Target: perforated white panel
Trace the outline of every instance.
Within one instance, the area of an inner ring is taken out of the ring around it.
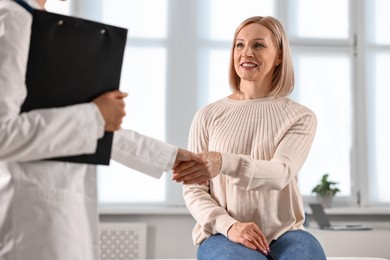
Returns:
[[[146,233],[147,231],[145,223],[100,223],[100,238],[101,260],[130,260],[144,258],[146,257]]]

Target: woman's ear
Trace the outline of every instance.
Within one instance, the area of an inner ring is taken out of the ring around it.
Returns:
[[[278,56],[275,63],[275,66],[277,66],[281,64],[283,60],[283,56],[282,51],[280,48],[279,51]]]

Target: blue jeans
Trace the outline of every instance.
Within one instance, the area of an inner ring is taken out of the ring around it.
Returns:
[[[202,242],[198,249],[197,256],[197,260],[326,260],[325,254],[320,244],[316,238],[307,231],[299,230],[288,231],[270,244],[270,254],[266,256],[259,252],[248,248],[240,244],[231,241],[223,235],[219,234],[211,236]]]

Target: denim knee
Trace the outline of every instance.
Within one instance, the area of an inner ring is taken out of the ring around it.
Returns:
[[[246,247],[240,244],[231,241],[223,235],[219,234],[211,236],[202,242],[198,249],[197,256],[197,260],[244,260],[267,260],[268,258],[264,255],[258,251],[253,250]]]
[[[326,260],[326,256],[322,247],[318,241],[313,235],[306,231],[302,230],[295,230],[293,231],[289,231],[284,234],[276,240],[273,241],[270,246],[271,254],[269,254],[275,258],[273,259],[282,260],[293,260],[297,259],[304,260]]]

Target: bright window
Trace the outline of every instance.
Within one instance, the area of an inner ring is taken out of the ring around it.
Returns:
[[[320,1],[304,0],[294,0],[290,2],[292,12],[290,14],[293,19],[291,19],[292,24],[291,29],[291,34],[299,37],[314,38],[339,39],[345,39],[349,37],[349,0],[324,0]]]
[[[378,53],[376,61],[376,71],[375,97],[375,125],[376,147],[375,149],[377,170],[376,171],[376,181],[373,185],[378,187],[378,201],[390,201],[390,190],[388,187],[388,183],[390,183],[390,174],[389,176],[390,168],[387,157],[388,151],[388,144],[390,144],[390,140],[389,136],[390,130],[390,118],[388,114],[390,110],[388,99],[390,95],[390,91],[388,83],[388,69],[390,66],[390,53]]]
[[[167,11],[167,0],[144,0],[140,1],[118,0],[103,0],[102,3],[103,20],[113,25],[129,28],[128,35],[131,41],[132,38],[165,38],[167,34],[167,24],[168,20]]]
[[[390,182],[390,168],[387,157],[388,151],[387,147],[390,142],[390,138],[388,134],[390,129],[390,120],[388,114],[390,110],[390,104],[388,100],[390,93],[388,81],[388,69],[390,66],[390,33],[386,26],[390,21],[390,17],[386,11],[390,6],[390,1],[386,0],[373,0],[370,5],[366,2],[365,11],[366,18],[365,31],[367,37],[364,41],[364,47],[367,51],[365,56],[364,69],[366,72],[365,89],[365,93],[367,97],[367,136],[367,152],[368,164],[367,171],[369,174],[366,179],[368,184],[369,193],[366,199],[369,203],[377,204],[386,203],[390,203],[390,191],[387,184]]]
[[[130,95],[126,99],[126,116],[121,127],[134,130],[161,140],[165,140],[165,86],[166,64],[166,52],[164,48],[154,48],[128,47],[126,50],[121,81],[121,90],[126,92]],[[142,174],[121,165],[112,160],[109,166],[98,166],[99,180],[99,194],[101,203],[126,203],[165,202],[166,179],[162,178],[158,180]],[[151,69],[151,67],[157,68],[159,69]]]
[[[296,75],[296,86],[291,98],[309,107],[316,113],[318,120],[317,134],[310,154],[299,175],[300,190],[307,200],[312,199],[311,189],[324,173],[329,173],[331,179],[337,181],[341,190],[340,196],[336,197],[336,202],[354,204],[358,202],[356,194],[360,193],[363,205],[390,204],[390,193],[388,188],[390,167],[387,162],[387,146],[390,142],[390,120],[386,113],[390,110],[388,99],[389,93],[387,70],[390,66],[390,32],[386,26],[390,23],[390,19],[386,12],[390,8],[388,0],[359,1],[337,0],[293,0],[289,1],[259,0],[228,1],[222,0],[145,0],[141,1],[121,0],[90,0],[61,2],[48,0],[48,10],[71,12],[79,16],[127,28],[129,32],[120,88],[129,93],[127,100],[127,116],[124,123],[125,127],[184,148],[187,144],[188,131],[194,114],[199,108],[231,93],[228,83],[228,70],[231,42],[235,29],[243,19],[254,15],[275,16],[283,22],[289,35]],[[102,203],[183,205],[181,186],[170,181],[170,173],[166,173],[163,178],[157,180],[112,162],[111,167],[99,167],[99,195]]]
[[[165,140],[166,91],[167,47],[163,40],[167,37],[167,1],[157,0],[134,1],[120,0],[112,0],[108,1],[102,1],[103,21],[109,24],[123,27],[128,29],[128,38],[123,65],[120,89],[130,94],[126,99],[126,115],[122,127],[134,130],[160,140]],[[158,180],[150,177],[111,161],[110,167],[98,166],[99,186],[99,199],[101,203],[109,204],[122,203],[165,203],[167,199],[166,193],[167,185],[165,176]]]
[[[372,14],[371,14],[374,18],[374,22],[373,27],[371,27],[368,31],[367,29],[368,33],[373,32],[372,38],[370,39],[373,39],[375,43],[382,44],[390,44],[390,30],[388,30],[387,26],[384,26],[390,24],[390,17],[388,11],[389,9],[390,11],[390,1],[386,0],[374,0],[373,3],[374,9]]]
[[[202,0],[203,4],[201,6],[208,15],[206,15],[204,21],[210,22],[199,28],[201,32],[206,32],[210,29],[208,38],[213,41],[222,40],[230,42],[234,34],[236,27],[245,19],[252,16],[267,15],[274,15],[274,6],[275,4],[273,0],[244,0],[239,2],[235,1],[217,0]],[[203,17],[199,19],[203,19]]]
[[[48,0],[45,5],[45,7],[48,11],[56,13],[64,14],[66,15],[70,14],[70,2],[68,1],[62,1],[52,0]]]
[[[352,141],[351,84],[351,62],[348,54],[329,51],[320,53],[320,52],[311,53],[301,48],[294,49],[297,86],[292,97],[299,101],[314,111],[318,120],[317,132],[309,156],[300,173],[299,178],[301,191],[303,195],[310,196],[312,188],[317,184],[320,175],[328,172],[332,180],[338,182],[342,196],[351,196],[350,155]]]

